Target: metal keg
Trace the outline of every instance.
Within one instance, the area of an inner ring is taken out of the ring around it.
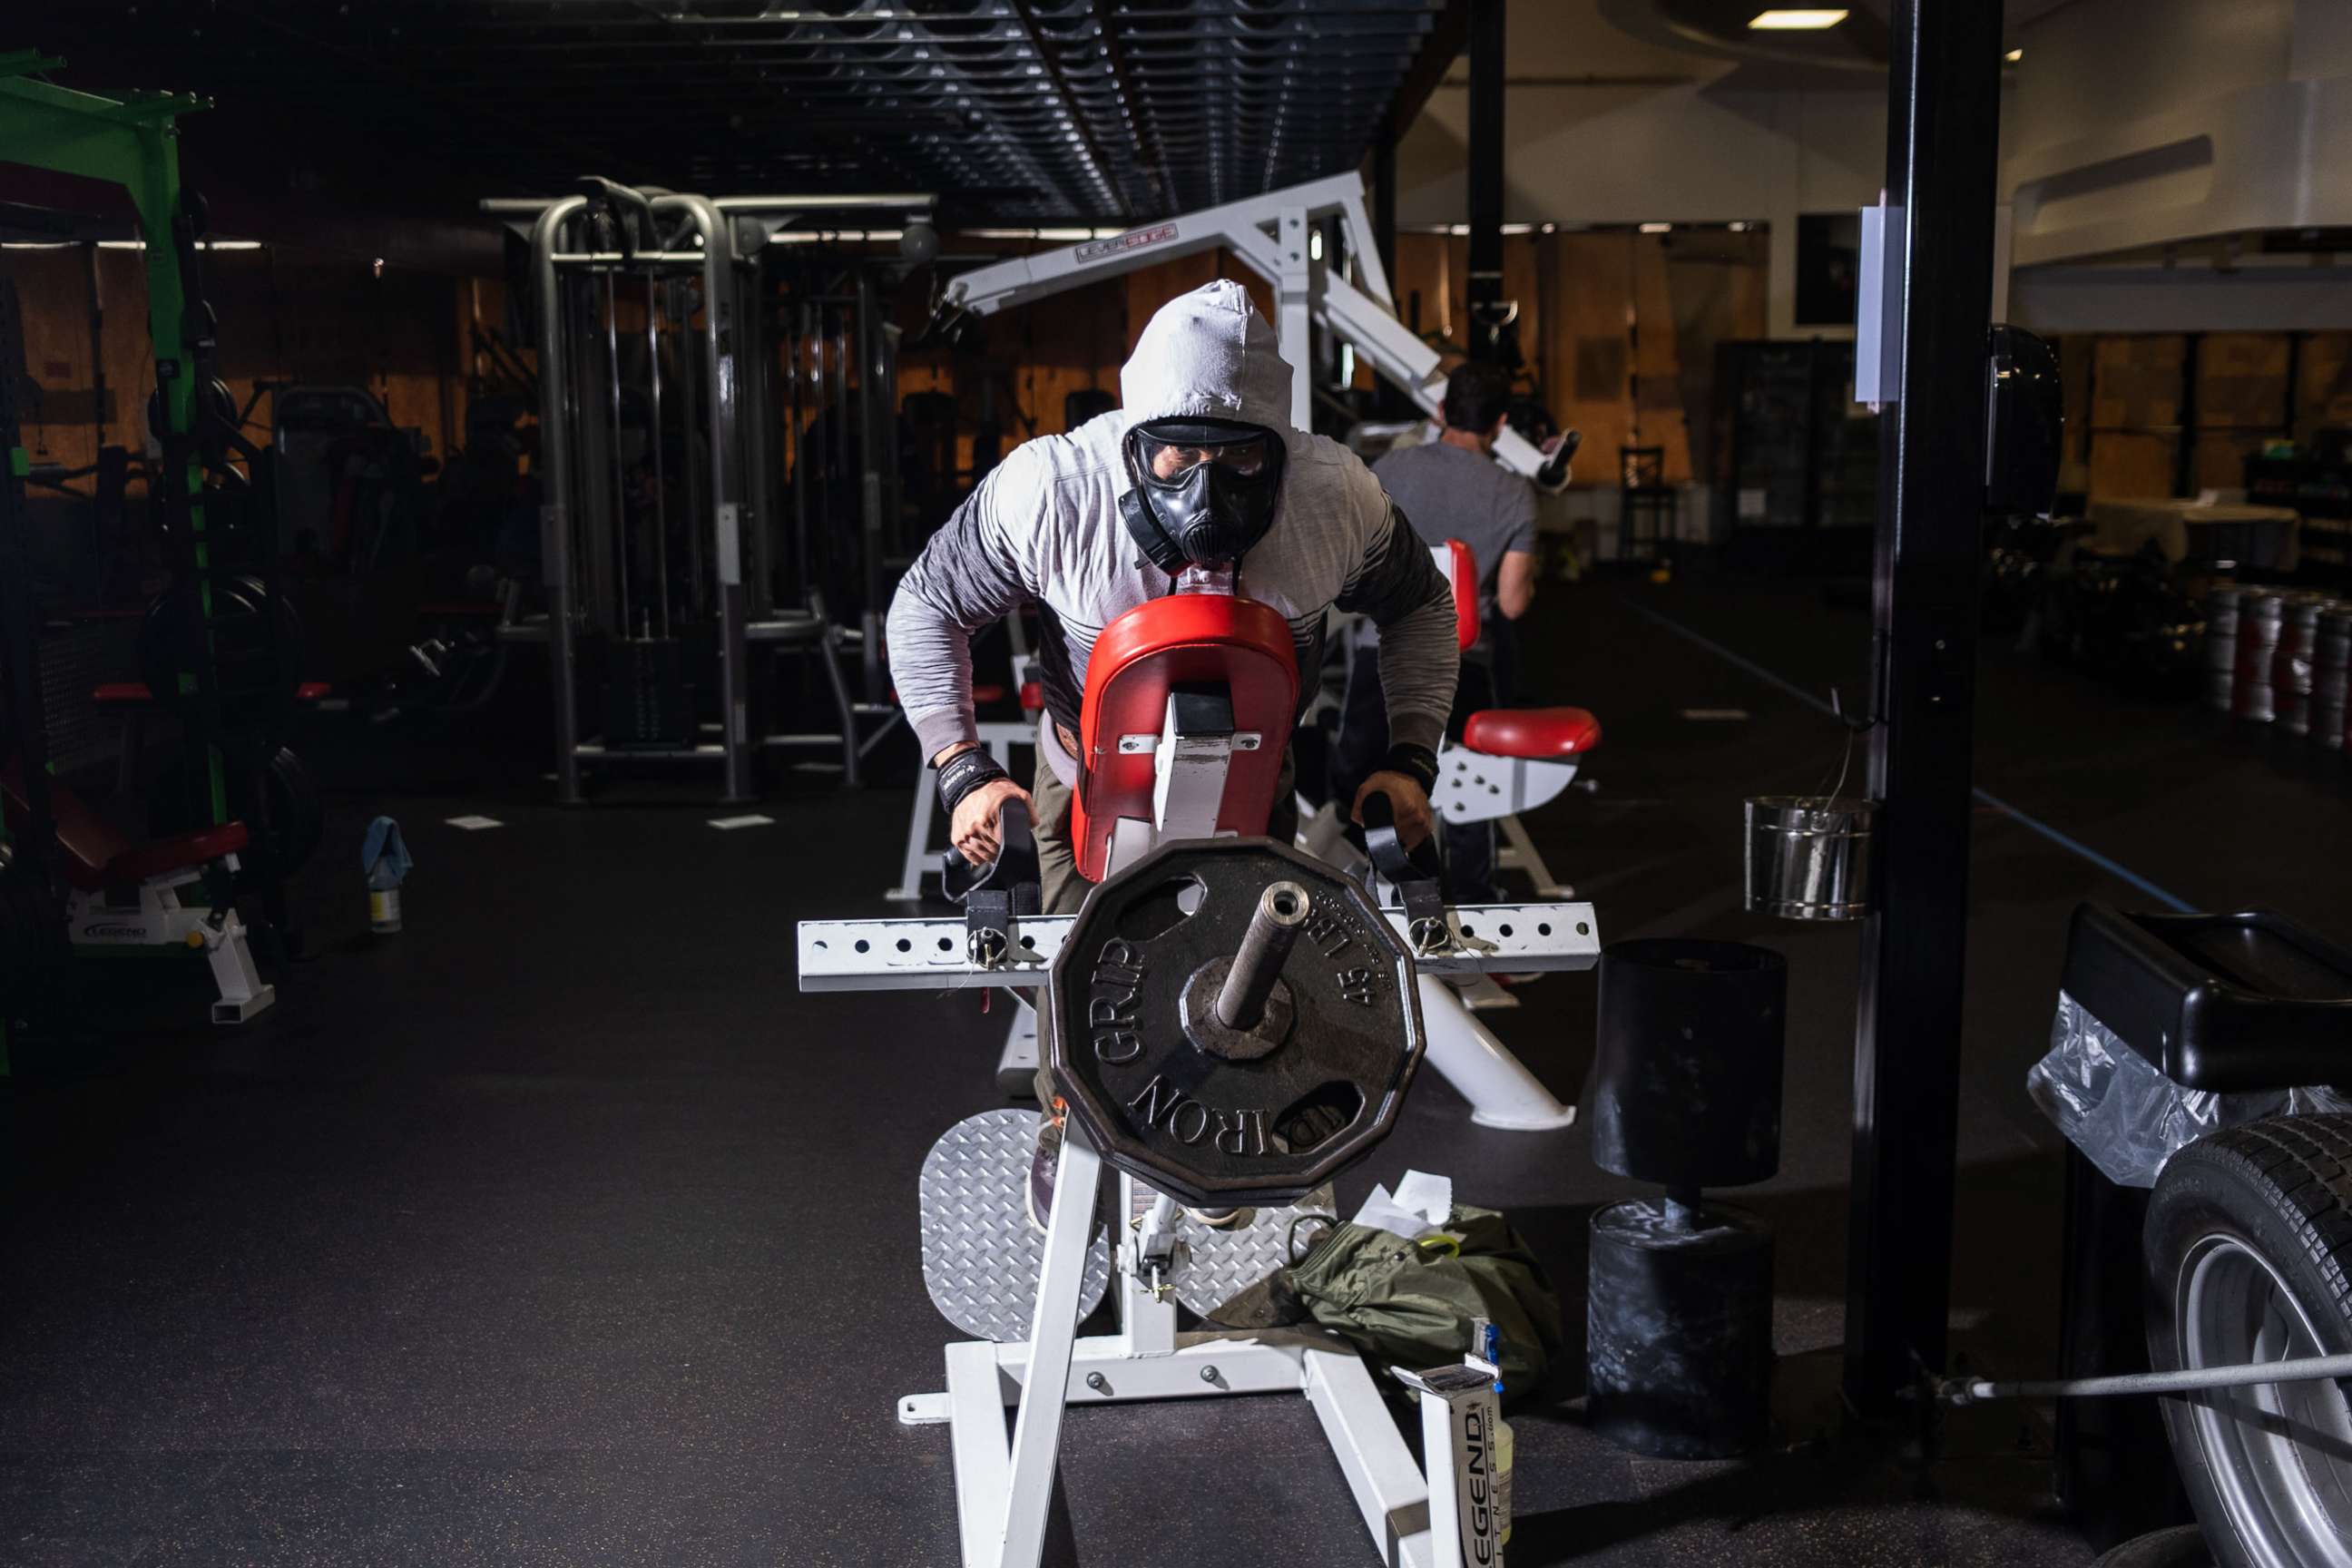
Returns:
[[[2272,683],[2276,721],[2284,732],[2303,736],[2309,732],[2317,628],[2320,616],[2334,601],[2319,595],[2298,595],[2288,597],[2283,605],[2279,638],[2273,658]]]
[[[2223,584],[2211,588],[2205,604],[2205,699],[2207,705],[2224,713],[2231,710],[2234,687],[2241,603],[2247,591],[2236,584]]]
[[[2235,719],[2268,724],[2275,719],[2273,666],[2282,626],[2286,596],[2277,592],[2261,591],[2248,593],[2241,599],[2236,666],[2231,710]]]
[[[2352,722],[2352,604],[2336,602],[2324,608],[2319,616],[2313,660],[2310,724],[2313,742],[2326,749],[2341,749],[2347,742],[2347,728]]]

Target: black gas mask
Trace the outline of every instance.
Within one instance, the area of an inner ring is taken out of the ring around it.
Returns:
[[[1173,576],[1189,565],[1234,565],[1273,526],[1286,451],[1281,435],[1262,426],[1210,418],[1171,418],[1141,422],[1128,432],[1123,449],[1133,488],[1120,498],[1121,515],[1131,535],[1155,565]]]

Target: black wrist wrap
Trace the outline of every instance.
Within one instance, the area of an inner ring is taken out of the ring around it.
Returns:
[[[1381,765],[1383,770],[1400,773],[1414,780],[1425,794],[1434,788],[1439,770],[1435,753],[1429,748],[1416,744],[1401,742],[1391,746],[1385,754]]]
[[[1010,776],[985,747],[976,747],[954,755],[937,768],[936,783],[939,797],[944,809],[951,816],[961,800],[988,783]]]

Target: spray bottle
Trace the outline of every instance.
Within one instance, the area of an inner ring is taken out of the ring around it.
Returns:
[[[377,816],[371,824],[364,837],[362,858],[369,897],[370,929],[380,935],[399,932],[403,928],[401,886],[413,863],[396,822],[389,816]]]

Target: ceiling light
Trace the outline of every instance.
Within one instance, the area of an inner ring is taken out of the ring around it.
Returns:
[[[1748,26],[1752,30],[1822,30],[1837,26],[1848,16],[1846,8],[1775,8],[1759,12],[1749,20]]]
[[[1639,225],[1639,232],[1645,234],[1662,234],[1671,232],[1674,226],[1668,222],[1645,222]]]
[[[2022,49],[2019,47],[2011,49],[2005,53],[2004,58],[2005,62],[2013,64],[2021,60]]]

